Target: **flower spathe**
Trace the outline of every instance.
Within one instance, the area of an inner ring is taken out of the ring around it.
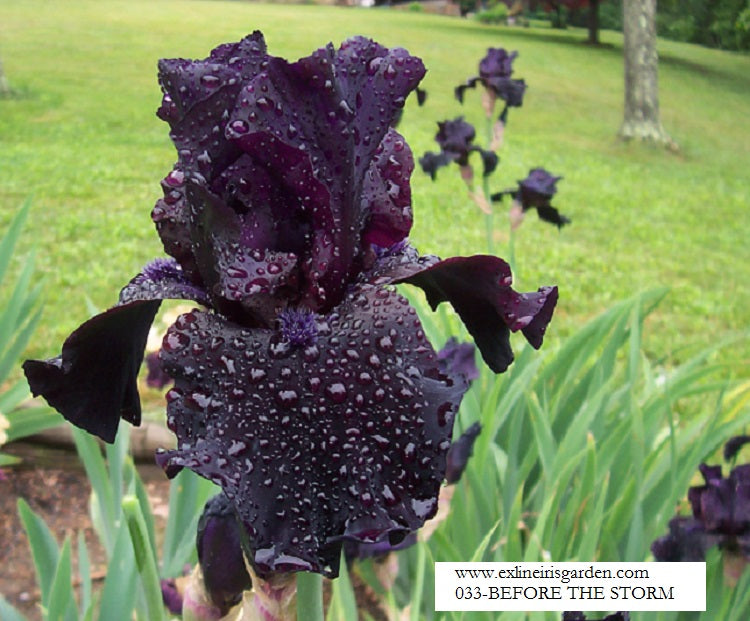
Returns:
[[[122,290],[118,305],[84,323],[64,343],[61,357],[24,363],[30,387],[74,423],[112,442],[120,417],[138,425],[141,411],[135,382],[148,331],[162,299],[189,299],[204,307],[181,315],[165,335],[159,360],[175,384],[167,394],[167,419],[178,440],[177,449],[160,453],[157,460],[171,476],[185,466],[220,485],[243,523],[245,552],[258,576],[305,569],[336,577],[344,540],[396,543],[435,514],[456,412],[469,381],[440,364],[411,305],[390,286],[404,282],[423,288],[432,307],[449,301],[462,318],[487,364],[498,373],[512,362],[509,332],[520,330],[538,348],[558,297],[555,286],[524,294],[513,291],[508,264],[492,255],[445,259],[419,255],[406,241],[412,221],[410,179],[414,164],[408,144],[390,125],[404,101],[425,74],[422,62],[402,49],[388,49],[361,37],[348,40],[337,50],[330,45],[294,63],[269,55],[258,31],[239,42],[216,47],[205,60],[161,60],[158,73],[165,97],[157,114],[169,123],[179,159],[162,183],[164,194],[151,213],[169,258],[151,263]]]

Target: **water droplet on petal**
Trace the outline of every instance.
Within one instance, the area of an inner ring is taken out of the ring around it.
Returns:
[[[346,400],[347,396],[347,391],[345,386],[341,383],[334,383],[326,387],[326,395],[335,403],[342,403]]]

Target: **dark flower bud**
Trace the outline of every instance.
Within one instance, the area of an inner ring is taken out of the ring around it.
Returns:
[[[251,587],[251,580],[246,568],[241,543],[241,533],[235,510],[230,500],[221,492],[207,502],[198,524],[198,531],[196,541],[197,550],[206,592],[214,605],[221,609],[223,614],[240,601],[243,592]]]
[[[153,352],[146,355],[145,360],[147,370],[146,383],[149,387],[161,390],[173,381],[171,377],[162,369],[159,358],[159,352]]]
[[[183,605],[183,597],[178,589],[174,579],[162,579],[160,583],[164,605],[168,609],[171,614],[178,615],[182,615]]]
[[[461,374],[469,381],[473,381],[479,377],[479,372],[475,360],[475,348],[473,344],[469,343],[460,343],[455,337],[451,337],[437,354],[438,360],[441,361],[447,371],[452,374]]]
[[[629,612],[617,612],[606,616],[600,619],[596,619],[588,618],[581,612],[565,611],[562,616],[562,621],[630,621],[630,617]]]
[[[476,439],[481,431],[481,425],[476,421],[452,444],[448,451],[446,473],[445,478],[448,484],[454,484],[459,480],[465,469],[469,459],[473,451],[473,446]]]

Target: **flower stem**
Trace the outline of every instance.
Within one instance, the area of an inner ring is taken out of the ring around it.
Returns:
[[[324,617],[322,591],[322,575],[310,572],[299,572],[297,575],[297,616],[298,620],[304,619],[311,621],[323,621]]]
[[[482,184],[484,195],[488,201],[489,209],[485,214],[485,229],[488,254],[494,254],[494,215],[490,198],[489,180],[487,177],[483,177]]]
[[[482,183],[483,191],[489,206],[489,211],[485,216],[485,224],[487,244],[487,250],[489,254],[494,254],[494,216],[492,208],[491,194],[489,184],[489,178],[483,175]],[[487,149],[491,149],[493,136],[493,123],[492,110],[494,107],[494,100],[490,109],[485,109],[486,114],[485,127],[485,136]]]

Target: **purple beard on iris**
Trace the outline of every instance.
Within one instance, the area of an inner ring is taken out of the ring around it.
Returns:
[[[441,364],[423,331],[415,311],[392,285],[405,282],[423,289],[432,308],[449,301],[463,320],[488,366],[502,373],[512,361],[509,332],[520,330],[534,347],[540,346],[558,297],[555,286],[524,294],[512,290],[510,269],[502,259],[486,255],[445,259],[419,255],[406,240],[412,224],[410,178],[414,165],[410,147],[391,126],[396,115],[425,73],[423,63],[402,49],[388,49],[364,38],[349,39],[337,51],[331,44],[294,63],[269,55],[258,31],[239,42],[217,46],[205,60],[160,60],[159,79],[165,96],[157,115],[169,123],[179,159],[162,183],[164,195],[151,212],[168,258],[150,264],[123,289],[117,305],[81,325],[65,342],[58,358],[24,363],[29,385],[73,423],[111,442],[121,419],[140,424],[140,404],[136,380],[150,326],[162,299],[189,299],[204,307],[181,315],[165,336],[159,360],[175,384],[167,394],[167,419],[178,440],[176,449],[159,453],[158,461],[171,477],[185,466],[222,487],[243,526],[243,547],[257,574],[304,569],[336,577],[343,541],[395,544],[434,515],[457,409],[469,380]]]

